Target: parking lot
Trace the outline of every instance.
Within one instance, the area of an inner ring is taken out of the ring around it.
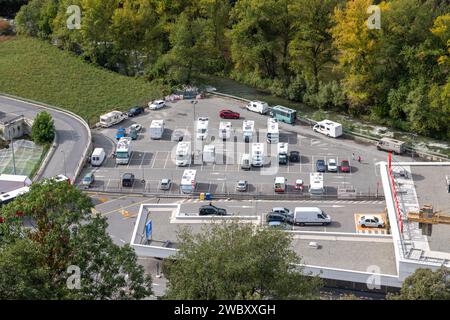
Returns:
[[[297,124],[293,125],[280,123],[280,142],[289,142],[289,151],[299,151],[301,158],[299,163],[288,163],[288,165],[278,165],[277,156],[277,146],[266,143],[266,128],[267,117],[246,110],[243,103],[233,100],[215,97],[199,100],[196,106],[187,100],[170,103],[163,109],[151,111],[147,110],[143,115],[127,119],[122,123],[106,129],[98,129],[94,131],[94,146],[104,148],[107,154],[107,159],[101,167],[95,168],[87,165],[80,176],[92,171],[96,179],[90,189],[100,191],[108,191],[158,193],[180,193],[179,186],[183,171],[188,168],[197,170],[197,185],[196,192],[208,192],[214,194],[234,194],[237,180],[247,180],[249,184],[247,193],[258,194],[274,194],[274,178],[281,175],[287,179],[287,193],[299,193],[293,189],[296,179],[302,179],[306,187],[309,183],[309,174],[316,171],[316,160],[335,159],[339,165],[342,160],[349,160],[351,168],[349,173],[324,173],[325,194],[336,195],[340,186],[353,186],[359,194],[372,195],[381,194],[379,174],[377,170],[376,163],[387,159],[387,153],[376,150],[374,146],[341,138],[337,139],[329,138],[313,132],[309,126]],[[253,168],[249,171],[245,171],[240,168],[240,160],[243,153],[251,153],[251,143],[243,143],[242,124],[244,119],[255,120],[255,134],[252,142],[263,142],[265,146],[265,160],[263,168]],[[115,136],[117,128],[122,126],[126,128],[135,123],[141,124],[143,128],[136,140],[132,141],[132,156],[128,165],[116,165],[113,155],[116,141]],[[183,141],[192,141],[194,156],[193,163],[186,167],[176,167],[175,162],[175,153],[177,142],[170,140],[175,129],[183,129],[186,133]],[[209,118],[208,138],[204,141],[196,140],[194,133],[194,119],[204,115]],[[165,119],[165,130],[161,140],[151,140],[148,131],[151,121],[157,119]],[[199,153],[205,144],[214,144],[216,149],[215,164],[204,164]],[[225,142],[218,138],[219,121],[230,121],[232,125],[232,137]],[[238,120],[221,120],[218,114],[221,109],[229,109],[239,112],[242,117]],[[132,188],[121,187],[121,176],[125,173],[134,173],[135,181]],[[171,179],[173,183],[169,191],[160,191],[157,185],[162,178]],[[363,157],[361,163],[353,159],[352,154]],[[399,161],[407,157],[397,157]]]

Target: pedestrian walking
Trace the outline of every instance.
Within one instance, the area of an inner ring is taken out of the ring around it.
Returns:
[[[358,162],[361,163],[361,159],[362,160],[360,155],[359,157],[358,155]]]
[[[355,160],[355,153],[352,153],[352,160]]]

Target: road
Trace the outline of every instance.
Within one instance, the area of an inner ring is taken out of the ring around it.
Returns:
[[[86,127],[82,124],[80,120],[70,115],[60,111],[48,109],[38,105],[10,98],[4,96],[0,96],[0,111],[4,112],[8,114],[23,115],[27,118],[32,119],[40,112],[47,111],[53,116],[56,132],[57,146],[53,155],[42,174],[40,178],[48,178],[60,174],[64,174],[73,180],[78,164],[85,148],[89,141],[89,133]]]

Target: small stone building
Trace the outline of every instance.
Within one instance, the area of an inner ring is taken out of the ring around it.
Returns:
[[[30,133],[30,128],[26,120],[23,115],[6,114],[0,112],[0,138],[8,141],[12,139],[16,139],[20,138],[24,135]]]

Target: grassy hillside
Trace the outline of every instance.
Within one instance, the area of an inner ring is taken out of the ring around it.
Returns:
[[[0,92],[11,94],[65,108],[74,112],[86,119],[91,125],[98,121],[98,115],[114,109],[124,110],[136,104],[142,104],[149,100],[162,96],[161,90],[140,79],[125,77],[90,64],[71,54],[63,51],[45,42],[30,38],[17,38],[12,40],[0,41]]]

